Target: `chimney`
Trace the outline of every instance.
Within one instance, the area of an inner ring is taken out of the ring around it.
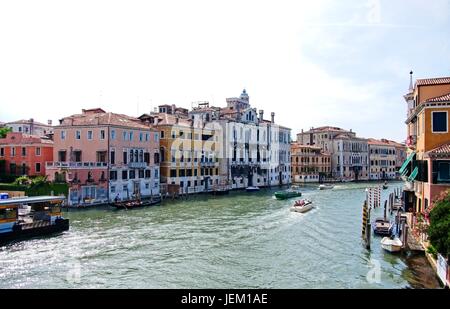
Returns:
[[[179,118],[177,116],[175,119],[175,124],[178,124],[179,120]]]
[[[176,108],[175,104],[172,104],[172,107],[171,114],[175,114],[175,108]]]
[[[263,121],[264,110],[259,110],[259,120],[262,121]]]
[[[52,120],[48,120],[48,125],[51,126],[52,126]]]
[[[271,123],[275,123],[274,122],[275,113],[273,112],[271,112]]]

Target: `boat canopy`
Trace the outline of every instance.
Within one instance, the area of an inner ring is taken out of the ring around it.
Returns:
[[[13,205],[29,204],[38,203],[46,203],[51,202],[55,203],[62,202],[65,200],[65,196],[36,196],[34,197],[23,197],[0,200],[0,206]]]
[[[417,177],[419,169],[418,171],[418,167],[415,167],[413,171],[410,176],[409,175],[408,181],[412,181],[415,180],[416,176]]]
[[[416,153],[417,152],[413,151],[404,162],[401,167],[399,171],[400,174],[404,174],[403,173],[407,167],[408,165],[416,154]]]

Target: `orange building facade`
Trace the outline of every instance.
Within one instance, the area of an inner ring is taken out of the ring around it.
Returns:
[[[16,176],[28,175],[29,176],[44,176],[46,173],[46,169],[45,162],[53,160],[53,142],[49,139],[37,136],[14,132],[8,132],[5,138],[0,139],[0,174],[4,174]]]
[[[323,151],[320,146],[304,145],[297,143],[291,143],[291,175],[293,183],[316,182],[319,182],[331,177],[331,155]]]
[[[406,208],[415,213],[423,213],[434,201],[442,191],[450,188],[450,136],[449,125],[450,103],[450,77],[423,79],[418,79],[413,86],[411,76],[410,90],[404,97],[408,105],[408,111],[406,123],[407,127],[407,136],[408,158],[400,169],[403,177],[406,181]]]

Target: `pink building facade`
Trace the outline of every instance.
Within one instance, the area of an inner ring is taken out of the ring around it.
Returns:
[[[60,125],[54,128],[54,161],[46,163],[48,179],[55,181],[67,181],[70,185],[68,200],[70,206],[86,206],[111,202],[116,199],[121,200],[133,199],[137,197],[148,198],[159,196],[159,139],[158,132],[149,124],[129,116],[106,112],[101,109],[93,109],[89,110],[83,110],[82,114],[73,115],[60,120]]]

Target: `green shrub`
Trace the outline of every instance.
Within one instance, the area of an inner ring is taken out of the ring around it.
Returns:
[[[436,201],[430,213],[430,225],[428,229],[428,233],[430,242],[437,251],[438,252],[445,256],[450,256],[450,191],[447,191],[445,195],[444,195]]]

